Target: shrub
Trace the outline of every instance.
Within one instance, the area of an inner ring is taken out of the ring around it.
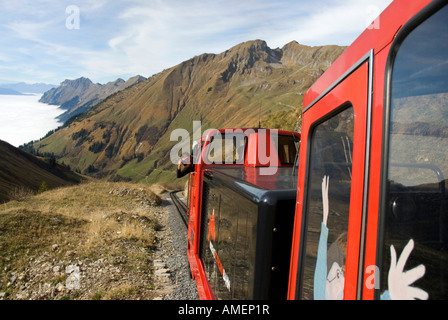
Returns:
[[[44,180],[38,190],[38,194],[40,194],[48,190],[47,185],[45,181]]]

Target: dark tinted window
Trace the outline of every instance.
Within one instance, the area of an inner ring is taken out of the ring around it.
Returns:
[[[299,139],[296,137],[292,135],[288,136],[283,135],[279,135],[278,138],[278,145],[277,149],[278,149],[279,160],[280,164],[285,165],[293,165],[298,151],[299,145]]]
[[[448,299],[448,221],[446,179],[448,172],[448,7],[444,7],[413,30],[402,42],[396,55],[392,71],[388,161],[388,171],[385,185],[387,189],[383,205],[385,209],[385,226],[382,269],[380,278],[382,298],[401,299],[409,298],[426,299]],[[408,280],[408,285],[399,284],[399,278]],[[414,270],[405,274],[400,272],[400,265],[404,267],[403,272]],[[391,270],[396,270],[396,277],[390,274]]]
[[[303,266],[304,264],[302,286],[300,295],[302,299],[342,299],[345,282],[345,261],[351,187],[352,158],[354,126],[354,111],[352,106],[348,104],[347,108],[326,121],[315,127],[312,134],[309,164],[309,184],[306,202],[306,245]]]

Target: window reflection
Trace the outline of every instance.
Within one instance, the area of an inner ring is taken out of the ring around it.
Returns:
[[[352,105],[347,105],[347,108],[326,121],[315,128],[312,135],[310,165],[310,184],[306,212],[306,245],[302,291],[301,295],[302,299],[343,299],[346,246],[350,202],[354,121],[354,111]]]
[[[398,258],[401,251],[412,240],[415,246],[405,264],[405,270],[410,270],[422,265],[426,268],[425,274],[415,281],[412,285],[426,292],[430,299],[446,299],[448,295],[448,224],[447,197],[445,186],[448,168],[448,7],[445,7],[421,24],[408,35],[400,46],[395,59],[392,75],[387,188],[386,207],[384,260],[381,279],[381,292],[389,290],[390,284],[387,280],[391,261],[390,250],[392,245],[396,250]]]

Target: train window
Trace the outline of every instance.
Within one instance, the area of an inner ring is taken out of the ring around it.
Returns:
[[[280,164],[285,165],[294,165],[294,161],[295,161],[298,150],[298,143],[299,139],[294,136],[278,135],[278,140],[274,139],[274,142],[277,141],[278,145],[276,146],[278,151],[279,159]]]
[[[236,131],[231,130],[222,134],[218,134],[212,137],[211,143],[205,161],[208,164],[244,164],[244,156],[247,139],[246,135],[241,131]]]
[[[351,104],[346,104],[344,109],[326,121],[315,127],[311,136],[311,145],[309,162],[308,184],[305,207],[306,227],[305,233],[306,241],[303,267],[303,278],[301,292],[301,299],[338,299],[343,298],[346,246],[350,200],[353,140],[354,128],[354,110]]]
[[[448,173],[448,36],[448,6],[445,6],[412,30],[403,38],[399,38],[391,72],[389,122],[388,126],[387,175],[384,185],[383,210],[384,238],[380,279],[380,287],[377,293],[377,298],[386,299],[446,299],[448,295],[448,200],[445,186]]]

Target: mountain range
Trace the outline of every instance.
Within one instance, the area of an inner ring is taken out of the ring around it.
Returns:
[[[21,95],[29,93],[43,93],[58,86],[51,84],[40,83],[28,84],[24,82],[19,83],[0,84],[0,94],[17,95]]]
[[[174,129],[183,128],[192,133],[193,120],[202,121],[202,132],[209,128],[230,127],[259,127],[293,130],[299,127],[303,95],[311,85],[346,48],[335,46],[310,47],[293,41],[280,48],[270,49],[262,39],[239,44],[219,54],[201,54],[146,79],[141,79],[125,89],[109,95],[103,99],[99,96],[89,94],[91,88],[99,86],[84,78],[73,81],[64,81],[60,86],[44,94],[42,102],[60,104],[69,110],[67,117],[78,111],[85,111],[74,117],[54,133],[32,145],[35,152],[52,153],[60,160],[81,172],[99,177],[108,177],[113,180],[126,179],[137,181],[167,181],[175,179],[175,167],[170,161],[170,150],[179,141],[170,141],[170,134]],[[72,87],[72,94],[65,94],[68,85]],[[112,87],[117,87],[111,83],[101,88]]]
[[[26,95],[26,94],[19,92],[13,89],[5,88],[0,87],[0,95]]]
[[[120,78],[105,84],[93,83],[90,79],[82,77],[74,80],[66,80],[61,83],[59,87],[52,88],[51,90],[45,92],[39,101],[40,102],[52,105],[58,105],[66,111],[57,118],[61,121],[64,122],[70,118],[86,111],[109,96],[117,92],[147,79],[141,76],[135,76],[125,81]]]

